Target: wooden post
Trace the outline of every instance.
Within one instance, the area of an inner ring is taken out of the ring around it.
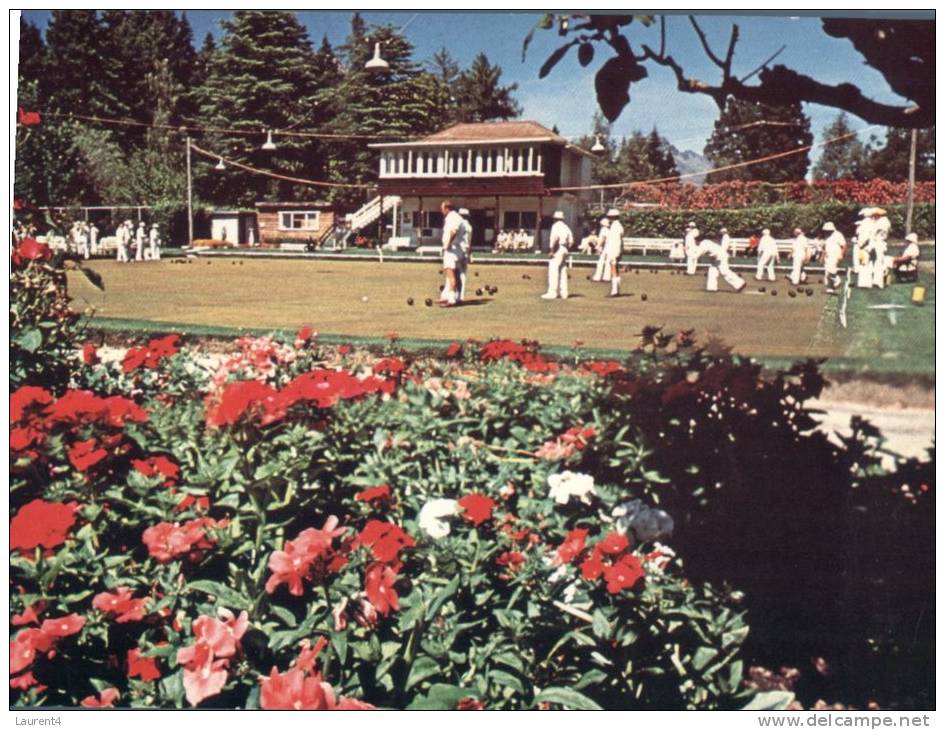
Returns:
[[[536,223],[536,236],[537,250],[544,252],[544,244],[541,233],[543,200],[542,196],[538,196],[537,218]]]
[[[384,214],[383,210],[384,200],[384,195],[380,193],[379,200],[378,232],[378,243],[380,246],[383,242],[383,220]]]
[[[493,248],[495,248],[499,231],[500,219],[500,212],[499,208],[500,202],[500,198],[497,194],[495,197],[494,221],[493,236],[493,243],[492,241]]]
[[[912,224],[914,204],[915,169],[916,163],[917,141],[917,129],[913,129],[911,136],[911,143],[908,174],[907,205],[905,228],[906,236],[912,232]]]
[[[193,220],[192,197],[192,183],[191,160],[191,139],[188,135],[186,139],[186,161],[187,183],[187,199],[188,221],[188,236],[187,247],[191,246],[193,239]]]
[[[419,226],[414,230],[417,237],[417,244],[422,246],[423,232],[423,197],[418,195],[418,217],[417,215]]]

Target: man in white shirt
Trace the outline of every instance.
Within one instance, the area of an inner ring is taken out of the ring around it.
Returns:
[[[130,239],[130,221],[126,221],[118,226],[116,230],[117,254],[117,262],[129,262],[128,251],[128,246]]]
[[[794,236],[792,244],[792,269],[791,274],[787,277],[793,285],[797,286],[808,278],[803,269],[810,257],[809,242],[801,228],[795,228],[793,232]]]
[[[136,261],[141,261],[145,260],[145,242],[146,236],[145,225],[143,221],[139,221],[138,227],[135,236],[135,245],[136,249],[135,258]]]
[[[463,231],[463,236],[461,244],[462,255],[460,259],[457,271],[459,282],[459,287],[458,302],[464,301],[465,295],[468,268],[471,261],[471,244],[473,231],[471,222],[469,221],[470,211],[465,208],[461,208],[458,213],[462,219]]]
[[[871,260],[872,274],[872,286],[876,288],[884,288],[887,268],[887,240],[891,225],[884,209],[875,207],[870,214],[873,222],[871,236],[866,248]]]
[[[554,222],[550,231],[549,248],[548,287],[547,292],[542,295],[542,299],[568,298],[568,271],[566,263],[567,255],[574,243],[572,231],[564,221],[564,213],[560,210],[554,212],[553,217]]]
[[[824,243],[824,260],[826,292],[835,294],[840,282],[839,271],[839,265],[845,253],[846,241],[842,234],[837,230],[832,222],[828,222],[823,225],[822,230],[830,234]]]
[[[89,230],[90,250],[92,254],[98,254],[98,238],[99,230],[94,223],[90,226]]]
[[[461,217],[453,208],[451,201],[445,199],[441,204],[441,212],[443,216],[442,249],[442,264],[446,278],[445,284],[439,302],[441,306],[454,306],[457,302],[459,287],[457,272],[463,249],[463,241],[466,230]]]
[[[699,254],[708,256],[710,260],[706,278],[706,291],[718,292],[718,279],[720,274],[729,285],[737,292],[741,292],[746,285],[745,280],[729,268],[729,257],[727,249],[719,243],[706,239],[701,242]]]
[[[610,274],[611,285],[610,298],[619,296],[620,279],[619,272],[619,263],[623,248],[623,236],[624,230],[619,218],[619,212],[616,208],[612,208],[607,211],[607,216],[610,221],[605,248],[605,253],[607,257],[607,268]]]
[[[159,237],[158,223],[153,223],[150,229],[149,236],[149,251],[151,260],[160,260]]]
[[[779,259],[779,254],[776,242],[770,234],[770,230],[766,228],[762,230],[762,234],[758,246],[758,260],[755,278],[760,281],[763,279],[762,275],[767,269],[767,277],[769,281],[775,281],[775,264]]]
[[[911,233],[906,236],[907,244],[900,256],[893,259],[894,272],[898,281],[917,281],[918,263],[920,252],[917,234]]]
[[[700,233],[693,222],[688,222],[684,238],[684,246],[686,257],[686,275],[693,275],[696,273],[699,256],[699,250],[698,237]]]
[[[720,235],[720,239],[719,243],[725,251],[728,256],[730,257],[735,255],[734,245],[731,240],[728,229],[724,227],[719,230]]]
[[[605,217],[600,220],[600,227],[598,237],[600,243],[601,249],[592,280],[597,282],[610,280],[610,272],[607,266],[607,242],[609,231],[610,222],[609,218]]]

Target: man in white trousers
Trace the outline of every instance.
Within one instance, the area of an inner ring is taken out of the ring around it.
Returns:
[[[146,231],[144,221],[139,221],[135,236],[135,246],[136,250],[135,257],[136,262],[145,260],[145,249]]]
[[[865,248],[870,257],[872,270],[872,287],[877,288],[885,288],[885,283],[887,268],[887,241],[891,225],[885,210],[881,208],[874,208],[871,213],[872,225],[871,237]]]
[[[601,249],[592,280],[597,282],[610,280],[610,272],[607,266],[607,257],[606,253],[610,222],[609,218],[605,217],[600,220],[600,229],[598,235]]]
[[[766,228],[762,230],[762,234],[758,246],[758,260],[755,278],[760,281],[763,280],[763,273],[767,271],[767,279],[772,282],[775,281],[775,264],[779,259],[779,254],[776,242],[770,234],[770,230]]]
[[[94,223],[90,226],[89,230],[90,250],[92,254],[98,254],[98,238],[99,230]]]
[[[728,229],[724,227],[719,230],[720,235],[720,239],[719,243],[725,251],[728,256],[731,257],[735,255],[734,245],[731,240]]]
[[[825,283],[827,293],[836,293],[837,288],[840,284],[839,265],[845,255],[846,243],[844,236],[838,231],[832,222],[826,222],[821,229],[829,235],[824,244],[824,255]]]
[[[86,260],[90,258],[89,239],[89,233],[86,224],[82,223],[78,223],[76,227],[75,238],[77,245],[77,252]]]
[[[130,239],[129,228],[126,221],[117,227],[115,235],[117,246],[117,262],[129,262],[128,251],[128,246]]]
[[[568,254],[574,243],[573,234],[571,230],[564,221],[565,217],[563,212],[559,210],[552,215],[554,222],[550,231],[549,247],[548,288],[546,293],[542,295],[542,299],[567,299],[569,294],[568,287],[568,270],[566,261]]]
[[[686,275],[695,275],[697,268],[700,248],[698,241],[698,237],[700,233],[693,222],[688,222],[684,238],[684,246],[686,257]]]
[[[458,212],[462,219],[463,228],[464,227],[462,244],[462,256],[457,269],[457,273],[459,281],[459,285],[458,302],[464,301],[465,296],[468,268],[471,261],[471,246],[473,231],[472,225],[469,220],[470,214],[469,210],[465,208],[460,208]]]
[[[619,272],[619,263],[623,248],[623,236],[624,230],[619,218],[619,212],[616,208],[612,208],[607,211],[607,216],[610,220],[605,248],[607,259],[606,267],[610,274],[611,290],[608,296],[613,297],[619,296],[620,279]]]
[[[149,233],[149,254],[151,260],[160,260],[159,235],[158,223],[152,223]]]
[[[459,291],[459,282],[457,271],[463,250],[463,241],[466,230],[461,217],[453,208],[451,201],[445,199],[441,204],[441,212],[443,216],[442,249],[442,265],[446,278],[439,302],[440,306],[448,307],[456,305]]]
[[[786,277],[790,280],[793,285],[798,286],[808,278],[803,269],[805,265],[810,258],[810,244],[802,229],[796,227],[793,232],[794,238],[792,242],[792,270],[790,275]]]
[[[730,269],[728,251],[722,244],[706,239],[701,242],[699,254],[708,256],[710,261],[707,272],[706,281],[706,291],[713,292],[718,292],[718,279],[720,275],[737,292],[741,292],[746,286],[744,279]]]

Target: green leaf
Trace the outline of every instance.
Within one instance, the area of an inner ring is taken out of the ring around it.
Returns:
[[[529,32],[524,39],[522,49],[522,62],[524,63],[526,59],[527,50],[533,38],[535,30],[540,28],[546,30],[552,27],[553,23],[553,14],[545,14]]]
[[[406,710],[453,710],[459,701],[467,697],[478,697],[479,693],[473,688],[469,688],[443,684],[437,684],[432,686],[427,695],[417,697],[407,706]]]
[[[541,691],[535,698],[532,705],[536,707],[539,703],[546,702],[557,704],[567,709],[584,710],[599,710],[604,709],[595,702],[581,693],[569,688],[563,687],[550,687]]]
[[[36,352],[42,344],[42,335],[38,328],[27,328],[15,338],[17,343],[20,347],[28,352],[32,353]]]
[[[452,578],[448,584],[438,591],[434,599],[427,610],[425,617],[426,621],[430,621],[438,614],[440,609],[445,602],[456,593],[459,585],[459,574]]]
[[[217,602],[229,607],[240,609],[251,609],[252,603],[247,597],[228,587],[218,582],[206,580],[199,580],[188,583],[188,589],[201,591],[215,597]]]
[[[347,632],[333,632],[331,635],[331,644],[338,658],[342,665],[346,662],[348,646],[348,639]]]
[[[599,684],[607,678],[607,674],[603,671],[599,669],[591,669],[584,674],[572,687],[572,689],[579,690],[585,687],[592,686]]]
[[[419,656],[413,663],[409,672],[405,688],[409,689],[420,682],[440,672],[440,663],[428,656]]]
[[[795,697],[794,693],[785,691],[771,691],[757,693],[748,704],[740,709],[747,711],[765,711],[784,710],[794,701]]]
[[[161,694],[171,700],[176,707],[182,707],[184,694],[183,679],[183,671],[182,669],[162,679],[159,684]]]
[[[488,675],[491,680],[501,685],[509,688],[520,694],[525,694],[525,689],[521,681],[516,677],[510,673],[497,669],[489,672]]]
[[[592,617],[592,628],[593,632],[599,639],[606,640],[610,639],[612,633],[612,629],[610,623],[601,611],[597,608]]]
[[[709,647],[699,647],[695,652],[692,662],[694,668],[700,671],[714,659],[718,656],[718,651]]]
[[[284,607],[276,605],[271,605],[271,610],[284,624],[290,628],[295,628],[297,625],[297,620],[294,614]]]

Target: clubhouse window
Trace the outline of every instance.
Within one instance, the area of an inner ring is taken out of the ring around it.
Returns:
[[[288,211],[279,213],[279,224],[280,230],[317,230],[319,227],[319,219],[320,213],[317,211]]]

